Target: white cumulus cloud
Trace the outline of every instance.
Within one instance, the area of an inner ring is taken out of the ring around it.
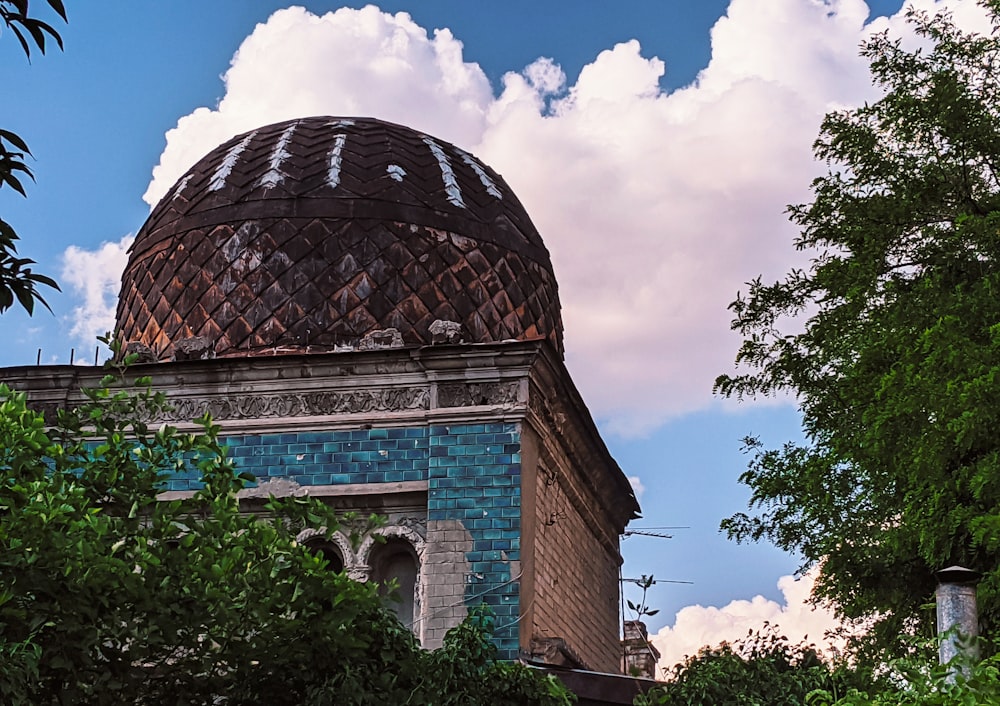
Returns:
[[[808,643],[828,652],[844,647],[843,639],[836,637],[828,637],[827,633],[837,630],[841,625],[832,611],[812,605],[809,601],[817,571],[812,570],[800,578],[784,575],[777,584],[784,597],[781,604],[758,595],[749,600],[736,600],[720,608],[697,605],[685,607],[676,614],[674,625],[663,628],[649,639],[662,655],[657,665],[660,670],[666,670],[695,654],[704,646],[715,647],[724,642],[734,643],[747,637],[749,631],[759,631],[767,624],[777,627],[777,634],[786,636],[791,644]]]
[[[63,282],[69,285],[82,303],[74,308],[71,316],[72,322],[69,333],[77,342],[85,346],[95,345],[95,338],[115,329],[115,309],[121,283],[121,275],[127,263],[127,252],[135,238],[129,234],[116,242],[104,242],[95,250],[87,250],[72,245],[64,252],[61,276]]]
[[[639,476],[633,475],[627,477],[637,500],[641,501],[646,489]]]
[[[632,40],[601,51],[570,86],[556,59],[541,59],[505,76],[497,96],[479,66],[463,59],[463,44],[445,28],[428,32],[405,13],[387,14],[372,6],[317,15],[297,6],[276,12],[244,40],[225,75],[225,94],[216,108],[197,107],[166,134],[167,144],[144,197],[152,206],[188,167],[228,137],[275,121],[316,114],[372,116],[414,127],[473,151],[502,174],[526,206],[551,251],[564,309],[568,365],[594,413],[621,434],[645,433],[668,418],[714,405],[710,390],[715,376],[730,369],[739,342],[729,330],[728,302],[755,275],[776,279],[796,260],[784,206],[809,199],[808,184],[820,171],[810,150],[824,112],[874,97],[865,63],[857,55],[858,46],[873,30],[907,31],[900,15],[865,25],[868,9],[863,0],[734,0],[712,30],[712,59],[692,85],[669,93],[659,87],[665,64]],[[974,0],[912,0],[916,6],[934,11],[952,7],[962,23],[988,29]]]

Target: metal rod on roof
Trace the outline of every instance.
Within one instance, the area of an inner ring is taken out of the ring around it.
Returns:
[[[75,350],[74,348],[71,348],[71,350],[69,362],[70,365],[73,365],[74,362]]]
[[[95,356],[94,363],[95,367],[98,366],[99,362],[99,356],[100,346],[96,346],[95,349]]]
[[[36,362],[36,366],[39,366],[42,352],[42,351],[41,347],[37,349]]]

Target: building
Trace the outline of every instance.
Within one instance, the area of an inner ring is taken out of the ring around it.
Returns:
[[[620,671],[619,537],[639,509],[629,483],[608,452],[563,363],[563,338],[557,287],[547,250],[518,199],[497,173],[457,147],[407,128],[372,119],[315,117],[276,124],[234,137],[194,165],[153,210],[133,244],[118,307],[118,333],[174,407],[165,420],[181,425],[208,411],[219,424],[238,466],[257,477],[257,485],[243,492],[248,509],[269,494],[311,494],[342,509],[384,514],[383,543],[368,537],[356,548],[343,535],[321,545],[310,531],[301,536],[358,580],[397,578],[404,598],[397,614],[432,649],[471,607],[485,601],[496,613],[497,643],[504,658],[527,657],[538,663],[605,672]],[[40,407],[71,405],[80,386],[97,382],[97,369],[68,366],[8,368],[4,377]],[[197,489],[197,477],[177,475],[163,497],[183,497]]]

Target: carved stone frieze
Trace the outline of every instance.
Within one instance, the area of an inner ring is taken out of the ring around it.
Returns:
[[[302,486],[293,479],[275,477],[258,481],[257,486],[245,488],[239,491],[238,495],[241,499],[256,498],[268,499],[272,495],[277,498],[290,497],[299,497],[308,495],[308,489]]]
[[[354,566],[346,567],[347,574],[349,578],[355,581],[364,583],[367,582],[370,576],[371,570],[367,565],[356,565]]]
[[[422,539],[426,539],[426,518],[405,516],[398,519],[393,522],[394,525],[406,528],[411,530],[418,534]]]
[[[443,384],[438,387],[438,406],[443,407],[457,407],[487,405],[508,405],[517,403],[519,385],[516,381],[503,382]]]
[[[279,395],[234,395],[223,397],[169,399],[172,408],[158,415],[158,421],[189,421],[209,413],[215,420],[236,419],[252,419],[276,417],[316,416],[384,411],[398,411],[428,409],[429,403],[428,389],[421,387],[405,387],[341,392],[325,391]]]

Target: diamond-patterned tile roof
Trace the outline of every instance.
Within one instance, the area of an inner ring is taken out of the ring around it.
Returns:
[[[188,171],[154,209],[136,237],[124,275],[117,315],[119,332],[125,341],[142,341],[162,360],[171,358],[175,342],[198,335],[209,339],[217,356],[323,351],[357,343],[366,333],[390,327],[400,330],[405,344],[431,343],[430,324],[437,319],[461,322],[467,342],[491,342],[513,339],[548,338],[562,352],[560,305],[548,252],[520,202],[498,174],[458,147],[404,127],[369,118],[314,117],[275,124],[236,137],[216,148]]]

